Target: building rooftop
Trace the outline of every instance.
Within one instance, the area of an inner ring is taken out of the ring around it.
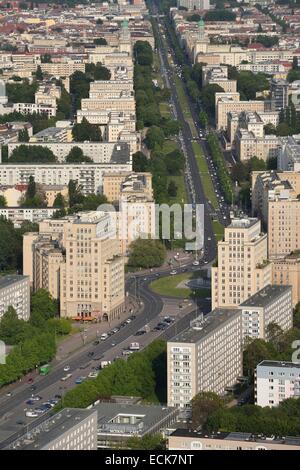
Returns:
[[[51,442],[56,439],[83,420],[94,414],[96,418],[97,409],[73,409],[67,408],[57,413],[34,428],[12,443],[9,447],[10,449],[19,450],[37,450],[42,449]]]
[[[177,429],[170,435],[177,437],[205,438],[212,439],[228,440],[239,441],[251,441],[260,443],[264,443],[268,442],[276,444],[280,444],[293,445],[300,446],[300,438],[291,436],[283,437],[277,437],[277,438],[251,434],[252,433],[232,432],[217,432],[208,434],[204,432],[198,431],[194,431],[190,429]]]
[[[0,289],[3,289],[17,282],[19,282],[26,279],[29,279],[29,276],[17,275],[5,275],[7,276],[0,277]]]
[[[243,228],[247,229],[253,226],[259,222],[260,221],[256,218],[241,217],[239,218],[234,218],[232,219],[230,225],[226,228]]]
[[[242,307],[248,307],[252,306],[259,307],[265,307],[285,293],[291,291],[291,286],[279,285],[268,285],[262,289],[258,292],[249,298],[240,305]]]
[[[160,422],[163,424],[165,420],[173,416],[176,417],[178,411],[176,408],[158,405],[146,405],[127,402],[125,403],[113,403],[101,402],[92,408],[98,412],[98,436],[102,434],[119,435],[137,435],[141,436],[150,431],[153,427],[157,427]]]
[[[191,322],[190,327],[180,333],[171,340],[169,341],[172,343],[196,343],[198,342],[216,330],[218,330],[225,323],[229,320],[241,314],[240,310],[236,309],[220,309],[218,308],[204,316],[202,314],[197,318]]]
[[[288,368],[295,368],[300,369],[300,363],[286,362],[280,361],[264,360],[258,364],[257,367],[269,367]]]

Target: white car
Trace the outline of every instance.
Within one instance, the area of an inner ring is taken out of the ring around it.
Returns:
[[[70,373],[60,379],[63,381],[64,381],[68,380],[71,376],[72,378],[72,374]]]
[[[198,266],[199,265],[199,261],[195,260],[193,263],[194,266]]]
[[[177,271],[175,270],[173,270],[169,273],[172,275],[176,275],[177,273]]]
[[[92,373],[91,371],[88,375],[88,378],[97,378],[98,374],[98,372],[94,371]]]
[[[63,370],[66,372],[68,372],[70,370],[70,366],[68,365],[66,366],[65,366]]]
[[[37,412],[33,411],[29,411],[31,410],[27,411],[26,412],[25,414],[26,416],[27,417],[35,418],[39,416],[39,414]]]

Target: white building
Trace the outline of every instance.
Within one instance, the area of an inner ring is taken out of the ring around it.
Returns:
[[[0,277],[0,319],[6,312],[9,306],[12,306],[15,310],[18,316],[18,318],[26,321],[29,320],[30,314],[30,281],[29,276],[15,275],[8,275],[6,276]]]
[[[243,338],[245,339],[249,337],[254,339],[259,338],[269,340],[268,330],[268,326],[273,323],[277,325],[284,331],[292,328],[293,324],[292,291],[291,286],[268,285],[245,301],[238,307],[242,313],[242,322]]]
[[[108,163],[90,164],[86,163],[76,164],[31,164],[4,164],[0,165],[0,185],[14,185],[22,183],[28,183],[31,175],[36,183],[53,186],[60,185],[68,185],[70,180],[76,180],[81,187],[84,195],[102,192],[102,177],[104,173],[117,173],[125,171],[132,171],[132,167],[131,163]]]
[[[210,0],[177,0],[177,6],[180,7],[184,7],[188,9],[189,10],[209,10],[210,6]]]
[[[46,207],[40,208],[33,208],[11,207],[0,208],[0,216],[12,221],[15,227],[20,227],[25,220],[34,223],[36,223],[46,218],[51,218],[57,210],[57,208],[50,208]]]
[[[269,361],[265,360],[257,365],[255,381],[255,403],[259,406],[263,407],[267,406],[271,407],[278,406],[280,402],[289,398],[300,398],[300,364],[291,362]]]
[[[278,158],[278,169],[283,171],[287,170],[292,171],[300,171],[300,146],[299,142],[300,140],[300,136],[290,136],[286,137],[282,137],[280,140],[280,150]]]
[[[242,374],[242,331],[241,312],[237,310],[223,309],[216,309],[204,317],[202,315],[192,322],[189,328],[178,335],[167,344],[167,358],[168,406],[187,407],[194,396],[202,391],[213,392],[222,395],[227,389],[231,389]]]

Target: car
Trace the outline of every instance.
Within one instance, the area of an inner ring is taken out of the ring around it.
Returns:
[[[199,261],[197,260],[196,259],[193,263],[194,266],[198,266],[199,265]]]
[[[12,392],[7,392],[6,395],[7,397],[11,397],[12,396]]]
[[[135,315],[131,315],[129,318],[132,320],[136,319],[136,316]]]
[[[33,384],[30,388],[31,391],[35,391],[37,387],[34,385]]]
[[[63,370],[66,372],[68,372],[70,370],[70,366],[68,365],[66,366],[65,366]]]
[[[72,378],[72,374],[70,373],[68,374],[60,379],[62,380],[60,381],[65,381],[69,379],[71,376]]]
[[[55,394],[54,399],[60,400],[62,397],[63,396],[59,394]]]
[[[80,377],[79,377],[75,380],[75,384],[80,384],[87,378],[82,376]]]
[[[55,399],[51,399],[50,398],[49,403],[54,406],[59,402],[59,399],[57,399],[53,398]]]
[[[100,341],[99,340],[95,340],[93,344],[96,345],[100,344]]]
[[[34,379],[33,381],[33,378],[29,378],[28,381],[28,383],[31,383],[29,384],[33,383]]]
[[[120,329],[117,327],[112,330],[114,333],[117,333]]]
[[[35,401],[39,401],[43,398],[41,396],[37,395],[34,396],[33,394],[31,398],[30,399],[30,400]]]
[[[208,264],[208,261],[206,260],[205,259],[204,264]]]
[[[126,321],[127,324],[131,323],[131,321],[132,321],[129,317]]]
[[[211,241],[211,237],[208,237],[207,240],[210,241]]]
[[[39,415],[36,411],[28,410],[30,411],[26,411],[25,415],[27,416],[25,417],[35,418],[39,416]]]
[[[54,406],[48,402],[46,402],[42,404],[40,408],[48,410],[52,408]]]
[[[93,350],[92,352],[91,350],[87,355],[88,357],[92,357],[94,354]]]
[[[94,371],[95,372],[91,372],[88,374],[88,378],[97,378],[98,374],[98,372]]]
[[[43,407],[44,408],[40,407],[37,407],[34,409],[36,413],[41,414],[45,413],[47,410],[47,409]]]
[[[144,330],[140,330],[136,332],[134,336],[140,336],[146,334],[146,331]]]
[[[112,342],[114,343],[111,343],[112,348],[113,347],[116,346],[116,343]]]
[[[169,273],[172,275],[176,275],[177,273],[177,271],[175,270],[173,270]]]
[[[26,401],[26,404],[32,406],[30,405],[34,405],[36,402],[33,400],[30,399]]]
[[[23,422],[25,421],[20,420],[16,421],[16,424],[19,425],[23,426],[27,423]]]

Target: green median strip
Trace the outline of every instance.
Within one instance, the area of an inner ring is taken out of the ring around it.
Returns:
[[[194,291],[188,287],[182,287],[181,284],[182,283],[189,280],[194,277],[194,273],[181,273],[183,274],[172,275],[158,279],[154,281],[150,284],[150,288],[155,292],[163,297],[164,296],[174,297],[181,298],[186,298],[191,296]],[[200,288],[196,289],[196,293],[197,297],[206,297],[210,296],[210,288]]]
[[[208,168],[207,163],[202,151],[200,144],[196,142],[192,142],[192,145],[195,155],[199,171],[203,187],[206,198],[210,200],[215,210],[217,210],[219,206],[217,198],[214,189],[211,178]]]
[[[219,221],[215,220],[213,222],[212,220],[212,225],[216,240],[218,241],[223,240],[224,234],[224,227]]]

